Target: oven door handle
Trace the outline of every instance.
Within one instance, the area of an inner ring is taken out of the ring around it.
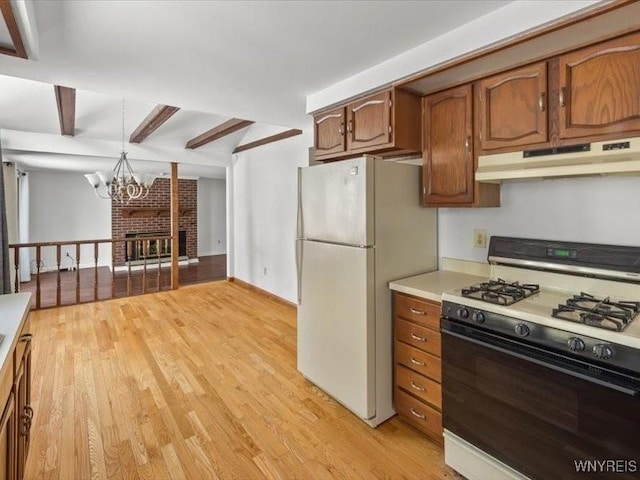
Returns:
[[[521,354],[512,351],[490,343],[471,338],[465,335],[450,331],[443,328],[440,332],[480,346],[485,347],[504,354],[514,357],[566,374],[625,394],[631,396],[636,397],[640,396],[640,390],[629,388],[619,385],[614,384],[555,365]]]

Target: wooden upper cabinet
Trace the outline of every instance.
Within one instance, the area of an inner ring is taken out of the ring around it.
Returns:
[[[463,86],[423,97],[424,127],[423,168],[424,204],[469,204],[474,202],[474,163],[472,137],[472,86],[468,84]]]
[[[586,137],[640,131],[640,33],[635,33],[570,53],[559,57],[559,77],[560,82],[559,103],[559,138]]]
[[[484,150],[525,145],[546,143],[548,139],[547,122],[547,70],[546,61],[537,64],[514,70],[478,81],[477,102],[479,118],[479,135],[480,149]]]
[[[346,123],[344,106],[321,114],[314,117],[315,155],[318,158],[343,153],[346,148],[346,144],[345,127]]]
[[[353,151],[365,149],[365,151],[373,147],[390,143],[392,130],[391,119],[391,91],[386,91],[349,104],[347,108],[347,149]]]
[[[325,160],[347,158],[368,153],[384,156],[419,154],[421,150],[421,120],[420,116],[421,98],[405,90],[391,89],[351,102],[345,106],[316,114],[314,118],[315,128],[315,155],[318,160]]]

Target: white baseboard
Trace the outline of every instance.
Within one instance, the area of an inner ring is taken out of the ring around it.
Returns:
[[[222,250],[224,251],[203,252],[198,252],[198,256],[200,257],[207,256],[226,255],[226,251]]]

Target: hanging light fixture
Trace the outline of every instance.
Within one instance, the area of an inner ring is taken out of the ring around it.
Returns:
[[[145,198],[154,182],[156,177],[154,174],[146,173],[134,173],[134,172],[127,158],[127,153],[124,148],[125,136],[125,102],[123,98],[122,103],[122,148],[119,159],[112,171],[100,171],[85,175],[88,181],[94,189],[97,196],[106,199],[112,199],[119,203],[128,203],[132,200]]]

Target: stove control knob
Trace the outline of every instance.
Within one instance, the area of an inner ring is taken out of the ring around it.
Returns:
[[[529,327],[525,324],[523,323],[520,323],[516,324],[515,329],[516,334],[522,337],[525,337],[529,335],[530,331]]]
[[[467,319],[469,315],[469,311],[465,308],[464,307],[460,307],[457,311],[458,316],[462,318],[463,319]]]
[[[485,317],[484,313],[480,311],[475,311],[472,316],[472,320],[479,324],[480,324],[484,323],[485,319]]]
[[[613,349],[610,345],[604,344],[596,344],[593,348],[593,354],[598,358],[607,360],[612,358],[614,354]]]
[[[567,344],[570,350],[576,352],[581,352],[585,350],[585,345],[584,341],[577,337],[571,337],[567,342]]]

